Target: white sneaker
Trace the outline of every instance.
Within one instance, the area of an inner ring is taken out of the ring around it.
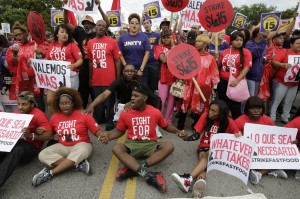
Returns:
[[[160,131],[159,126],[156,126],[156,134],[158,139],[161,138],[162,138],[162,133]]]
[[[300,170],[297,170],[295,174],[295,178],[296,180],[300,180]]]
[[[179,175],[175,173],[174,172],[171,176],[172,180],[176,183],[183,192],[187,193],[189,190],[193,180],[192,176],[191,176],[188,174]]]
[[[274,170],[268,173],[269,176],[279,177],[278,176],[282,178],[287,179],[288,177],[286,173],[282,170]]]
[[[200,179],[196,181],[193,187],[193,194],[194,198],[199,199],[197,198],[201,198],[204,190],[205,190],[206,186],[206,181],[202,179]]]
[[[257,185],[262,177],[262,174],[259,172],[255,170],[250,170],[249,179],[251,183],[256,185],[256,183]]]

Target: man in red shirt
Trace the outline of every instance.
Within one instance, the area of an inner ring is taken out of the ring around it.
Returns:
[[[107,143],[111,140],[119,138],[127,131],[127,136],[128,140],[123,144],[120,143],[114,146],[112,150],[114,154],[125,166],[117,172],[116,180],[121,181],[131,177],[139,175],[145,178],[146,182],[158,189],[162,193],[166,192],[166,182],[161,172],[152,172],[148,171],[148,167],[155,165],[167,158],[174,150],[173,144],[167,141],[163,142],[157,142],[157,138],[155,128],[157,124],[166,131],[177,135],[181,138],[185,138],[186,134],[183,130],[181,131],[166,122],[158,109],[146,104],[149,93],[149,89],[143,84],[136,82],[136,86],[133,87],[131,102],[132,109],[127,112],[123,111],[117,124],[117,130],[110,134],[106,132],[100,135],[100,141],[103,143]],[[139,163],[136,159],[145,159]]]
[[[89,62],[90,74],[90,82],[92,89],[92,98],[93,100],[102,93],[110,86],[112,82],[119,78],[120,72],[120,63],[121,52],[115,39],[105,36],[107,28],[107,23],[103,20],[98,20],[95,27],[96,33],[96,38],[89,40],[87,47],[87,55],[90,60]],[[115,100],[114,94],[112,95],[102,104],[95,106],[94,117],[98,124],[106,122],[106,130],[108,131],[112,130],[115,126],[113,122],[114,111],[113,111]]]
[[[49,122],[45,114],[37,108],[36,109],[37,104],[34,95],[28,91],[24,91],[19,94],[18,99],[18,109],[15,113],[28,114],[34,115],[28,127],[24,128],[22,131],[24,134],[19,140],[14,147],[10,153],[0,152],[0,187],[3,185],[13,172],[17,166],[29,163],[31,161],[36,157],[42,146],[44,141],[52,139],[51,127]]]

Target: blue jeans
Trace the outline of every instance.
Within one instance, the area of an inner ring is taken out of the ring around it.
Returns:
[[[249,89],[250,96],[256,96],[258,95],[259,85],[260,85],[260,81],[250,80],[247,79],[248,91]]]

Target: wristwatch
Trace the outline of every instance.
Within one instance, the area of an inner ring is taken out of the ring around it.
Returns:
[[[145,70],[141,68],[139,70],[142,72]]]

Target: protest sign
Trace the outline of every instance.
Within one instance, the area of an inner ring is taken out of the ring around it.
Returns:
[[[238,12],[237,12],[234,19],[232,23],[232,26],[240,29],[243,28],[247,20],[247,16],[244,15]]]
[[[294,28],[296,29],[300,29],[300,3],[297,10],[298,16],[297,15],[295,23]]]
[[[255,143],[249,139],[244,136],[237,138],[232,134],[220,133],[222,134],[214,134],[211,138],[210,151],[208,163],[207,168],[207,172],[214,170],[218,170],[234,176],[240,179],[247,185],[252,157],[255,147]]]
[[[70,78],[70,69],[67,68],[68,65],[70,65],[70,62],[60,61],[41,60],[39,59],[32,59],[31,62],[33,68],[35,72],[35,77],[37,84],[39,88],[44,88],[49,89],[54,91],[58,89],[61,86],[71,87]]]
[[[46,28],[43,19],[38,13],[34,11],[30,11],[27,18],[28,27],[30,34],[35,42],[38,44],[42,44],[45,40],[45,34]]]
[[[10,24],[8,23],[1,23],[1,27],[4,33],[10,33]]]
[[[276,32],[278,28],[280,23],[281,13],[282,12],[275,12],[271,13],[263,13],[261,14],[260,27],[260,32]]]
[[[110,27],[121,27],[121,21],[120,14],[120,10],[114,10],[112,11],[107,11],[106,14],[110,23]]]
[[[9,152],[10,152],[17,142],[22,135],[21,131],[24,127],[28,127],[29,124],[33,116],[34,115],[26,114],[18,114],[10,113],[0,112],[0,151]]]
[[[251,169],[300,169],[300,159],[299,152],[296,145],[291,143],[296,139],[297,129],[295,128],[287,128],[274,126],[262,125],[246,123],[244,129],[244,136],[249,138],[256,143],[256,147],[253,158],[252,157]]]
[[[231,4],[228,0],[206,0],[201,7],[198,16],[201,24],[204,28],[206,30],[212,32],[218,32],[226,28],[230,25],[233,18],[233,14],[234,14],[233,8]]]
[[[285,76],[284,77],[284,82],[299,82],[300,80],[300,55],[288,55],[288,63],[292,65],[286,72]]]
[[[51,25],[52,27],[56,27],[62,23],[63,23],[63,11],[61,10],[51,10]]]
[[[156,2],[152,2],[150,3],[144,4],[144,9],[147,10],[147,14],[145,15],[145,19],[147,20],[152,19],[159,18],[161,17],[161,13],[159,3],[158,1],[154,1]]]
[[[75,12],[75,13],[83,15],[88,14],[98,14],[98,5],[95,4],[95,0],[68,0],[68,1],[64,6],[63,8],[70,11]]]
[[[178,12],[182,10],[188,5],[189,1],[190,0],[162,0],[162,3],[163,5],[168,11],[173,12]]]
[[[198,13],[205,0],[190,0],[190,1],[186,8],[181,12],[185,13],[183,14],[182,19],[183,29],[185,29],[190,27],[193,25],[195,25],[200,26],[200,30],[204,30],[200,23],[198,16]]]

